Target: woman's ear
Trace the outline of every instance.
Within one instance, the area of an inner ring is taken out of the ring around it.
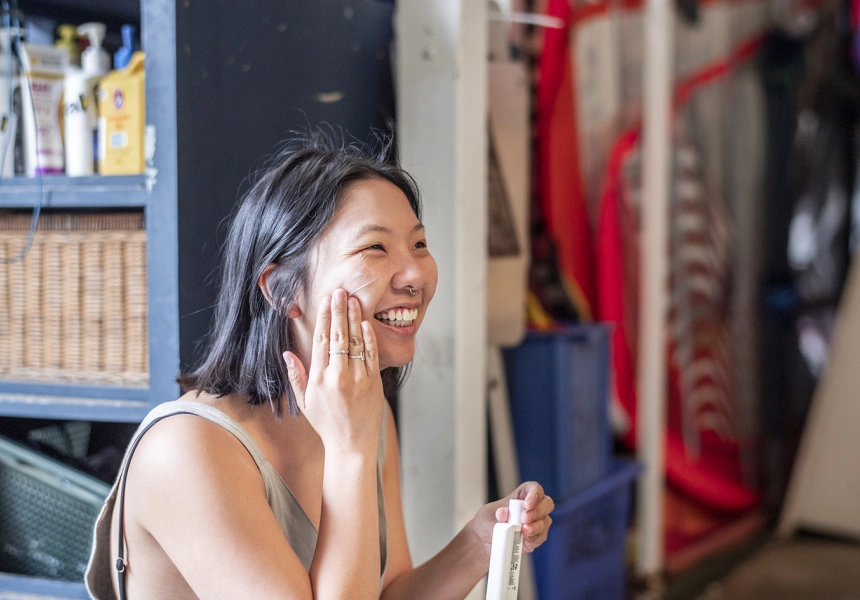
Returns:
[[[268,285],[269,278],[274,271],[277,265],[273,263],[266,267],[258,280],[258,286],[259,288],[270,305],[274,307],[271,292]],[[302,315],[302,311],[297,302],[293,302],[289,307],[287,317],[291,319],[296,318]]]
[[[274,263],[268,265],[260,276],[258,280],[258,286],[259,288],[270,305],[272,305],[272,296],[267,284],[269,277],[276,267],[277,265]]]

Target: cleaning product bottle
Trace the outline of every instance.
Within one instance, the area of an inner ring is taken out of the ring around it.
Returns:
[[[69,56],[69,64],[80,67],[81,63],[81,54],[79,42],[78,29],[75,25],[63,24],[58,26],[57,31],[58,38],[54,45],[66,49]]]
[[[98,93],[99,117],[98,129],[99,149],[99,173],[106,175],[127,175],[144,173],[146,167],[144,150],[145,128],[145,86],[144,53],[140,51],[134,53],[128,65],[123,69],[113,71],[102,79]]]
[[[62,174],[64,165],[63,134],[60,118],[62,108],[63,78],[68,68],[68,55],[66,49],[25,43],[21,45],[21,78],[24,163],[26,175],[33,177],[37,174]]]
[[[96,100],[92,97],[92,88],[88,74],[78,67],[70,65],[64,77],[63,100],[65,161],[66,174],[71,177],[94,175],[94,144],[93,140],[94,120],[89,112]]]
[[[79,26],[77,30],[79,35],[86,37],[89,41],[89,46],[85,49],[81,55],[81,65],[84,72],[91,74],[91,76],[105,74],[110,70],[111,64],[110,55],[101,46],[105,36],[106,27],[103,23],[93,22],[89,22]]]
[[[524,506],[524,501],[512,499],[509,502],[509,516],[508,523],[497,523],[494,527],[493,531],[489,572],[487,582],[487,589],[486,600],[516,600],[518,593],[518,589],[522,550],[521,516]]]
[[[93,175],[96,163],[98,112],[95,91],[102,77],[108,73],[111,64],[110,55],[101,46],[106,30],[104,23],[90,22],[78,27],[77,32],[89,40],[89,45],[81,54],[81,71],[70,69],[66,78],[67,91],[64,114],[67,120],[65,130],[67,174],[71,176]]]
[[[114,55],[114,70],[124,69],[128,64],[134,51],[134,39],[136,30],[135,26],[126,24],[121,27],[121,33],[123,44]]]

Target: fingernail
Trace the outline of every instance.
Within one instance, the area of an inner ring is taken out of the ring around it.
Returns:
[[[294,365],[292,357],[288,354],[284,352],[283,356],[288,368],[292,369]]]

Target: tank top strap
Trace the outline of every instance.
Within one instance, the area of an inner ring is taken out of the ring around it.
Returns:
[[[179,414],[190,414],[201,417],[222,427],[228,431],[242,443],[254,461],[263,479],[267,499],[270,499],[278,479],[272,467],[249,432],[237,422],[221,410],[203,403],[190,401],[177,400],[163,403],[155,407],[145,418],[141,423],[128,449],[133,447],[135,438],[143,434],[150,424],[163,418]],[[127,453],[123,466],[125,470],[130,457]]]
[[[221,426],[235,436],[246,448],[259,468],[268,462],[251,435],[237,422],[221,410],[203,403],[190,401],[176,400],[158,405],[149,413],[140,426],[139,431],[143,431],[150,422],[176,414],[192,414],[206,419]]]

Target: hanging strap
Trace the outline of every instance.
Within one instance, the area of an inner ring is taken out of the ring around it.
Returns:
[[[174,415],[183,414],[195,414],[187,411],[171,413],[157,418],[151,422],[139,433],[131,446],[120,481],[119,495],[118,535],[117,558],[115,564],[118,577],[119,600],[127,600],[126,583],[126,569],[124,545],[124,499],[126,482],[132,456],[144,434],[157,423],[163,419]]]

